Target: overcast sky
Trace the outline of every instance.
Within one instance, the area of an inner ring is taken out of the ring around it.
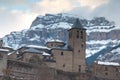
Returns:
[[[100,16],[104,16],[108,19],[116,22],[116,25],[120,26],[120,0],[0,0],[0,37],[2,37],[7,34],[8,34],[13,31],[19,31],[23,29],[28,29],[30,26],[32,22],[36,17],[36,16],[40,15],[44,15],[46,13],[52,13],[54,14],[63,12],[66,13],[70,13],[76,15],[80,17],[87,18],[92,18],[97,16],[102,17]]]

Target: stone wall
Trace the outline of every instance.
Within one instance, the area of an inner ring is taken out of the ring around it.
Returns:
[[[120,80],[120,66],[118,66],[106,65],[94,64],[93,70],[94,68],[93,74],[96,78],[101,79],[107,79],[116,80]]]

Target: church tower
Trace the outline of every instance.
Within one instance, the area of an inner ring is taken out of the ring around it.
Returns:
[[[86,52],[85,53],[86,49],[86,29],[84,28],[83,27],[80,22],[79,19],[76,19],[76,20],[71,29],[67,31],[69,32],[68,44],[68,48],[72,50],[73,51],[72,58],[72,71],[75,72],[85,72],[86,66],[85,54]]]

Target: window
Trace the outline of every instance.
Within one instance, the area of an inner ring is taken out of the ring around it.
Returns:
[[[83,31],[81,31],[81,39],[83,39]]]
[[[82,49],[83,48],[83,44],[81,44]]]
[[[119,70],[120,69],[116,68],[116,72],[119,72]]]
[[[81,35],[81,39],[83,39],[83,35]]]
[[[108,75],[108,73],[105,73],[105,75]]]
[[[81,31],[81,35],[83,35],[83,31]]]
[[[65,67],[65,64],[63,64],[63,67]]]
[[[62,51],[61,54],[62,55],[64,55]]]
[[[51,44],[51,47],[53,47],[53,44]]]
[[[105,71],[108,71],[108,69],[109,68],[105,67]]]
[[[77,66],[80,68],[78,69],[80,73],[81,71],[81,65]]]
[[[79,31],[77,31],[77,36],[75,37],[79,38]]]

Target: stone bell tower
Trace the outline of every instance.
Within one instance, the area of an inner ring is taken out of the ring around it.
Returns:
[[[73,51],[72,58],[72,68],[73,72],[85,72],[86,66],[85,54],[86,52],[85,53],[86,49],[86,29],[84,28],[83,27],[80,22],[79,19],[76,19],[76,20],[71,29],[68,30],[69,34],[68,43],[68,48],[72,50]]]

